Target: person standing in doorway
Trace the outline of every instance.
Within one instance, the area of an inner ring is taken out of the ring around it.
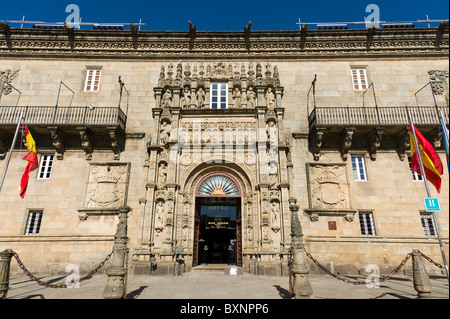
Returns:
[[[236,244],[234,240],[232,238],[230,241],[230,244],[228,248],[229,250],[229,264],[232,265],[236,265]]]

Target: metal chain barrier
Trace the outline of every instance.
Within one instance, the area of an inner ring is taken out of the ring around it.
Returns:
[[[356,281],[352,281],[346,278],[341,277],[335,274],[330,271],[325,267],[322,265],[307,252],[305,251],[306,256],[312,260],[315,265],[331,276],[335,278],[344,282],[349,283],[356,285],[361,285],[366,284],[366,281],[362,281],[358,280]],[[390,275],[380,277],[379,282],[383,282],[389,279],[397,273],[403,267],[404,267],[409,258],[412,256],[412,252],[407,254],[401,263],[394,269]],[[439,268],[443,268],[444,267],[440,264],[432,260],[432,259],[421,252],[417,250],[416,252],[420,253],[425,259]],[[292,275],[292,272],[289,274]],[[291,283],[291,279],[290,277],[290,281]]]
[[[7,249],[6,251],[12,253],[16,260],[19,266],[29,278],[35,281],[40,285],[50,288],[67,288],[67,284],[50,284],[42,281],[36,277],[28,270],[20,259],[18,254],[12,250],[11,249]],[[110,258],[112,255],[114,251],[111,251],[101,263],[89,273],[85,276],[81,278],[80,277],[80,282],[87,279],[91,278]]]

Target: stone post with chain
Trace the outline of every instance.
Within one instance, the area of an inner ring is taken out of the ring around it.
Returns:
[[[415,250],[412,252],[413,274],[413,282],[414,288],[418,293],[418,298],[430,298],[432,291],[432,287],[430,279],[425,267],[422,259],[422,255],[419,251]]]
[[[306,263],[302,229],[297,213],[300,207],[296,204],[296,200],[290,200],[291,222],[291,238],[293,253],[293,263],[292,267],[293,279],[293,294],[295,299],[307,299],[312,297],[313,291],[308,278],[309,270]]]
[[[13,253],[6,251],[2,251],[4,252],[0,252],[0,299],[5,299],[9,288],[10,264]]]
[[[103,297],[106,299],[123,299],[126,293],[125,280],[127,270],[125,266],[126,262],[125,258],[127,255],[127,243],[128,239],[127,234],[127,215],[131,210],[131,208],[127,206],[120,207],[119,216],[119,222],[117,226],[117,230],[115,236],[113,252],[114,251],[113,257],[111,265],[107,271],[108,278],[106,286],[103,293]]]

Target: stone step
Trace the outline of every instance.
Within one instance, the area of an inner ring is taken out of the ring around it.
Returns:
[[[192,271],[199,272],[221,272],[225,274],[226,275],[242,275],[243,271],[241,267],[229,265],[227,264],[201,264],[203,265],[196,266],[192,268]]]

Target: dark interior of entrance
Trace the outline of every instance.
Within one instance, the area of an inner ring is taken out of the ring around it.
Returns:
[[[240,220],[239,216],[240,198],[212,197],[197,198],[197,223],[198,239],[197,264],[238,264],[238,239],[238,231],[239,225],[236,223]]]

